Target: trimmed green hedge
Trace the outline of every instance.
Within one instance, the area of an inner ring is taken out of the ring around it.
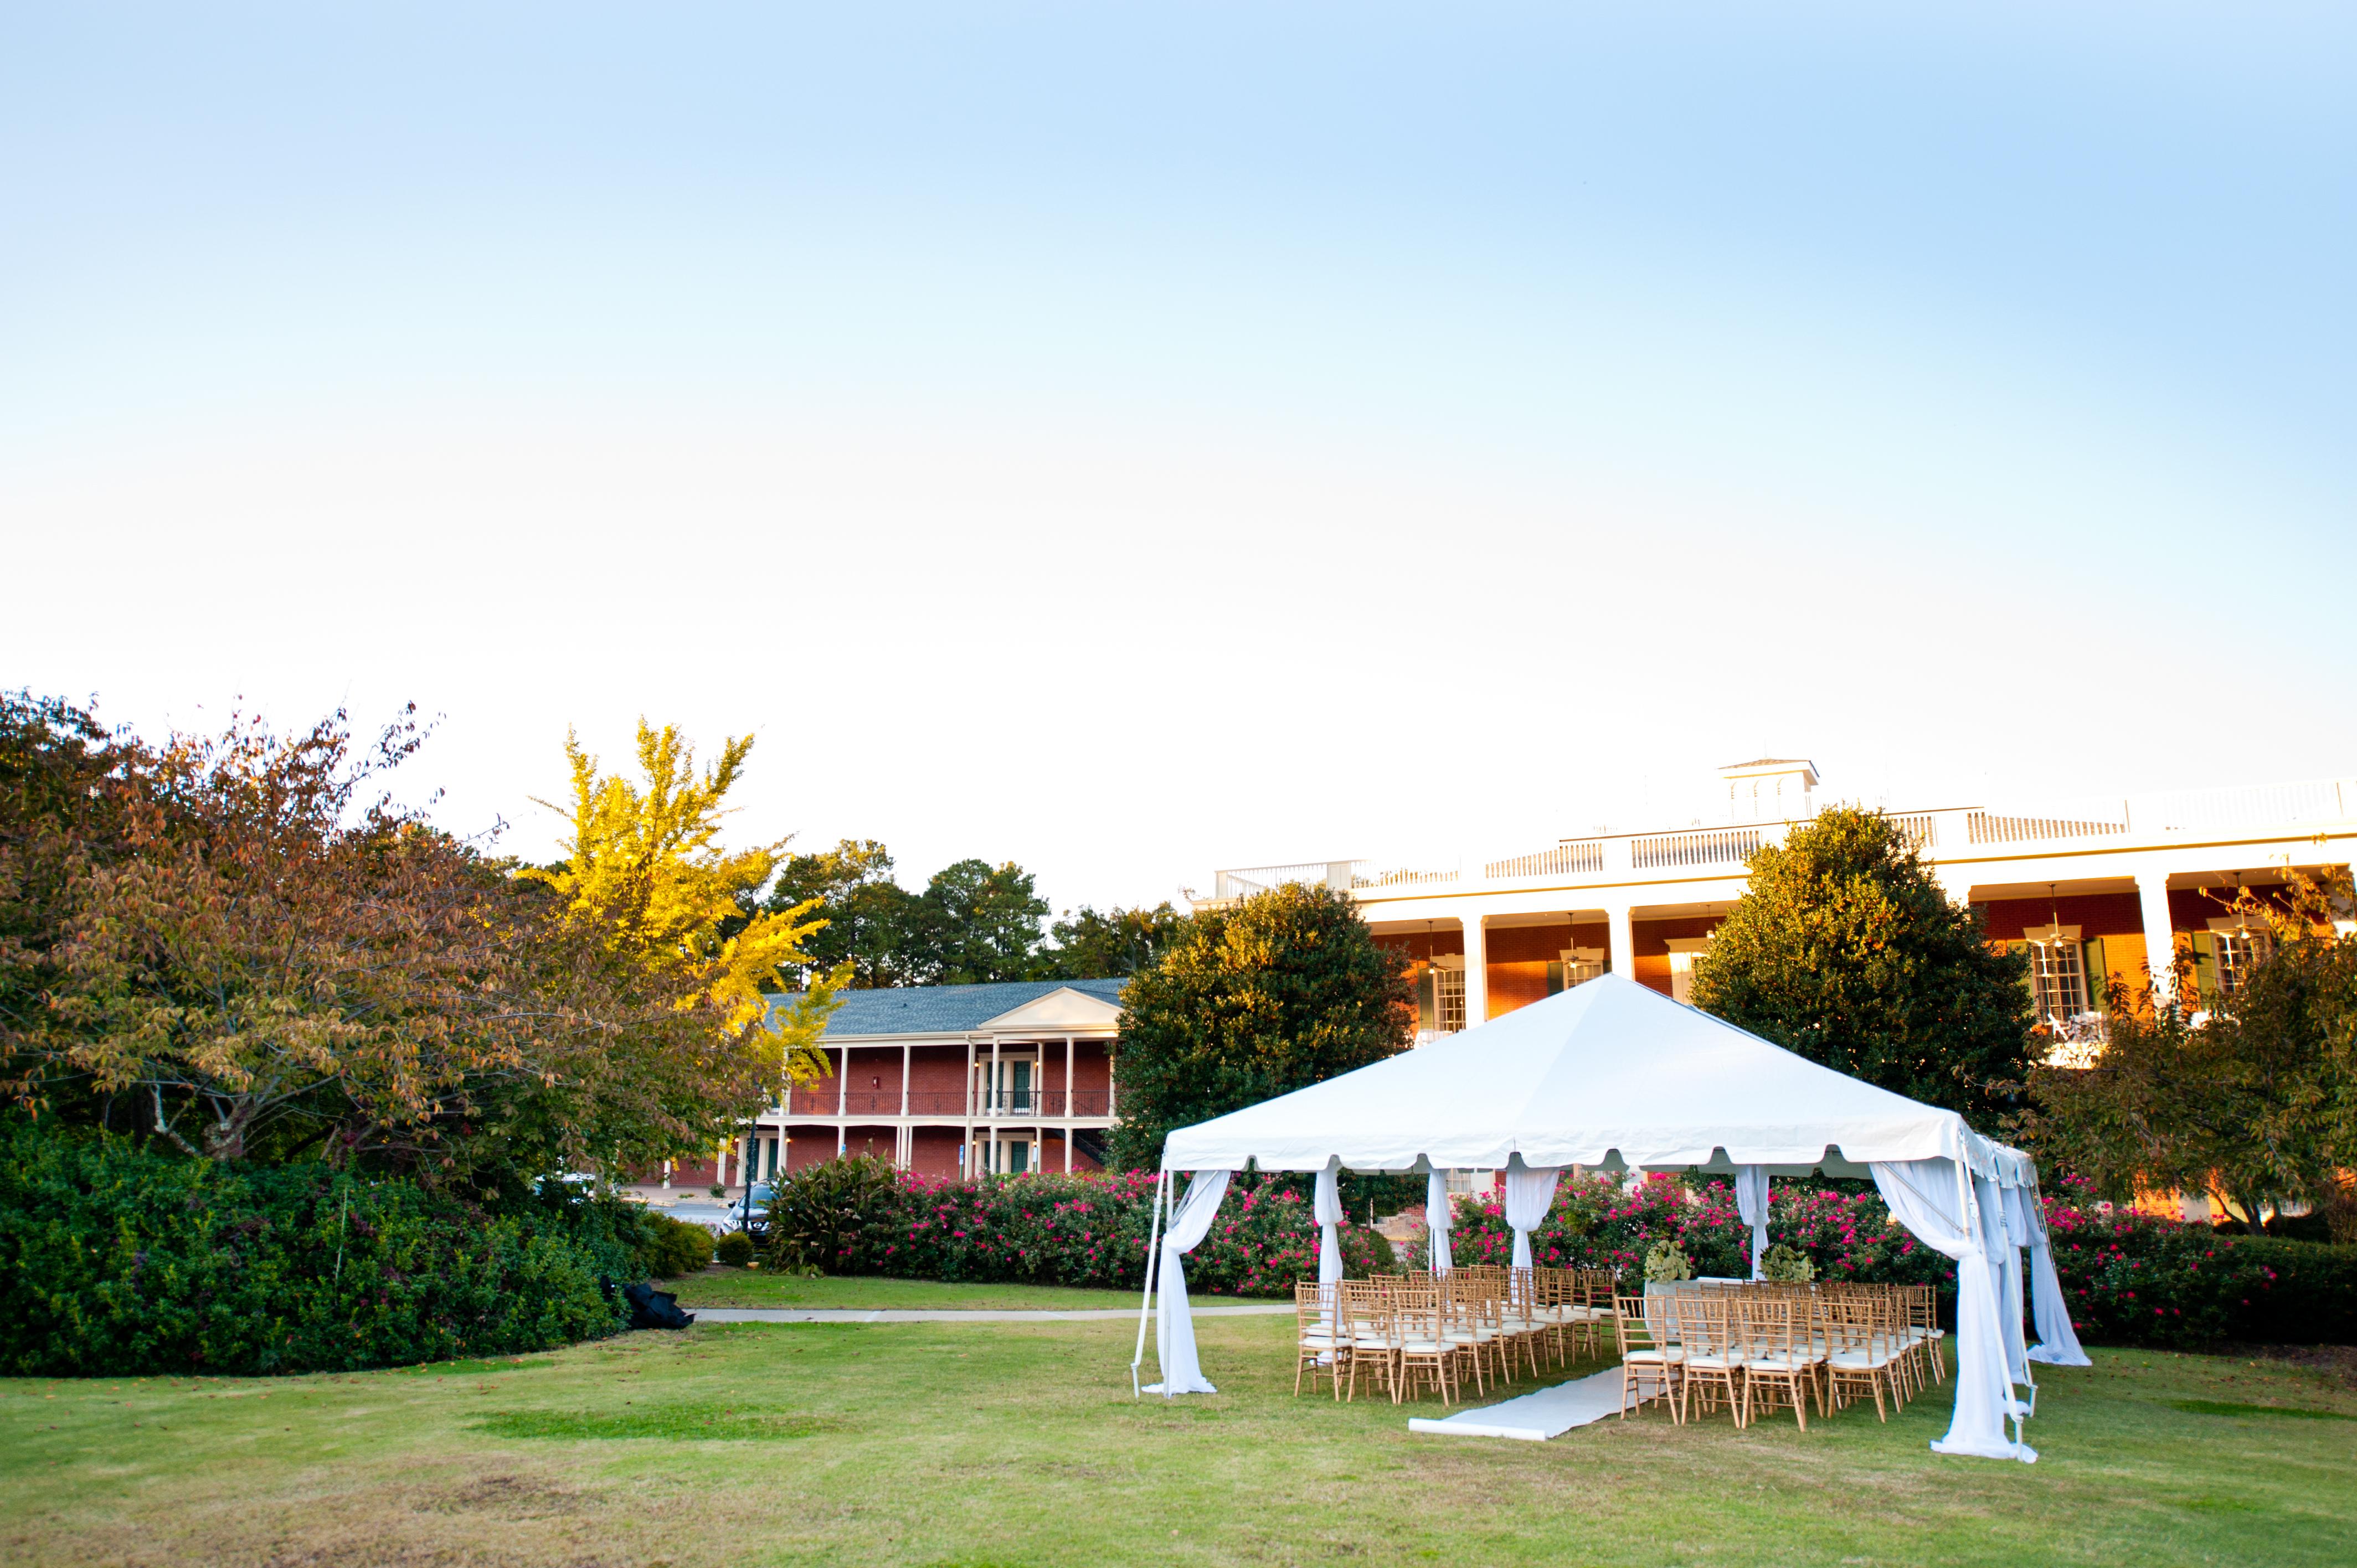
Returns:
[[[0,1373],[14,1375],[246,1374],[350,1369],[540,1349],[619,1331],[629,1319],[617,1285],[645,1276],[646,1220],[632,1206],[562,1192],[508,1212],[484,1212],[404,1181],[369,1179],[312,1165],[249,1168],[166,1155],[120,1138],[68,1137],[16,1122],[0,1143]]]

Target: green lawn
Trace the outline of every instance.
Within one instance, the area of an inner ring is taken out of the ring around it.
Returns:
[[[662,1283],[662,1288],[677,1293],[683,1307],[766,1307],[881,1309],[1055,1310],[1125,1308],[1135,1311],[1140,1304],[1139,1293],[1012,1284],[972,1284],[867,1277],[795,1278],[760,1271],[716,1267],[699,1273]],[[1205,1298],[1207,1305],[1222,1298]]]
[[[1625,1563],[2346,1563],[2357,1558],[2357,1395],[2321,1373],[2224,1359],[2101,1351],[2094,1370],[2049,1370],[2034,1435],[2046,1453],[2039,1466],[1932,1457],[1924,1444],[1944,1426],[1946,1394],[1937,1391],[1885,1427],[1857,1408],[1802,1435],[1787,1417],[1738,1434],[1723,1419],[1677,1429],[1660,1417],[1600,1423],[1545,1444],[1413,1436],[1389,1402],[1291,1398],[1287,1319],[1207,1319],[1198,1326],[1220,1397],[1132,1402],[1125,1324],[713,1326],[511,1360],[336,1378],[0,1382],[0,1562],[137,1564],[907,1564]]]

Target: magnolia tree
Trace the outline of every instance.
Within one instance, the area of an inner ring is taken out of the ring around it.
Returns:
[[[1918,1101],[1953,1109],[1992,1131],[2028,1069],[2031,1019],[2023,960],[1991,949],[1975,911],[1950,901],[1898,823],[1878,813],[1840,807],[1794,827],[1783,845],[1762,848],[1750,861],[1748,889],[1716,932],[1695,972],[1693,1000],[1699,1007],[1813,1060]]]
[[[1321,887],[1286,886],[1257,895],[1231,908],[1206,910],[1178,923],[1155,961],[1138,972],[1125,990],[1118,1069],[1123,1119],[1113,1139],[1114,1160],[1122,1168],[1157,1167],[1168,1132],[1272,1098],[1383,1058],[1411,1043],[1414,999],[1398,956],[1379,946],[1349,896]]]

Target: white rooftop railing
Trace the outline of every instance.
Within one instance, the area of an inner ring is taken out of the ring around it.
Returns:
[[[2008,809],[1963,808],[1887,813],[1922,853],[1942,859],[1968,855],[1975,848],[2138,837],[2169,833],[2260,830],[2357,820],[2357,776],[2317,780],[2150,793],[2114,799]],[[1645,872],[1738,872],[1762,845],[1781,843],[1788,824],[1698,826],[1664,832],[1596,835],[1561,841],[1551,848],[1473,862],[1482,882],[1615,876]],[[1459,883],[1464,874],[1456,869],[1392,867],[1368,859],[1224,869],[1216,874],[1216,897],[1235,900],[1273,886],[1297,882],[1361,891]]]

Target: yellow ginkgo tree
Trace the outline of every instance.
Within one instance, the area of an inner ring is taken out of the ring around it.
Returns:
[[[760,1076],[773,1089],[825,1077],[831,1069],[818,1042],[850,972],[849,964],[818,977],[788,1003],[772,1006],[780,965],[809,965],[802,942],[825,922],[812,916],[818,900],[745,917],[756,895],[772,877],[784,842],[730,850],[720,845],[726,798],[743,775],[753,736],[725,738],[718,757],[698,771],[694,749],[671,725],[656,729],[641,718],[637,734],[638,780],[606,771],[572,733],[565,743],[573,789],[565,862],[522,873],[561,894],[579,929],[596,933],[620,974],[644,978],[643,993],[671,995],[676,1007],[707,1013],[713,1027],[742,1049],[758,1053]]]

